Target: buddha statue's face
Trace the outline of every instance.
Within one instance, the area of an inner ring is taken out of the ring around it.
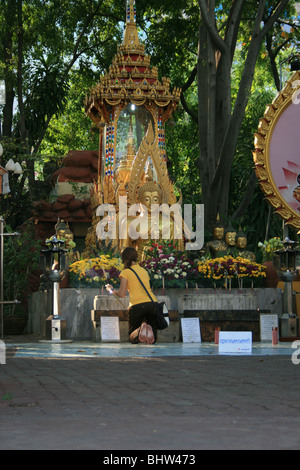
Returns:
[[[57,233],[57,238],[60,239],[65,238],[66,230],[64,229],[59,229]]]
[[[147,210],[151,212],[151,205],[154,204],[160,204],[160,195],[158,191],[157,190],[151,191],[146,190],[143,194],[142,194],[140,202],[144,205],[146,206]]]
[[[220,227],[215,227],[214,230],[213,235],[214,233],[214,239],[217,240],[222,240],[224,236],[224,228]]]
[[[243,249],[245,249],[247,245],[247,238],[245,237],[238,237],[236,243],[238,248]]]
[[[74,240],[74,236],[72,232],[69,232],[67,231],[64,236],[64,237],[66,241],[66,246],[68,246],[70,242],[72,242]]]
[[[233,246],[235,245],[236,237],[236,232],[227,232],[225,238],[225,240],[228,246]]]

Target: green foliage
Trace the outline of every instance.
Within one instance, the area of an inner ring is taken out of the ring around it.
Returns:
[[[169,160],[168,167],[170,178],[176,183],[176,187],[180,189],[184,203],[201,203],[201,186],[199,174],[197,166],[197,160],[199,152],[199,145],[197,135],[197,126],[189,116],[181,108],[177,112],[172,121],[166,125],[166,141],[167,155]]]
[[[282,250],[284,247],[283,243],[281,242],[280,238],[276,237],[272,238],[267,241],[261,242],[258,243],[258,248],[260,248],[262,252],[262,257],[263,261],[272,261],[274,256],[274,253],[278,250]]]
[[[15,397],[11,394],[9,393],[7,393],[2,396],[2,400],[11,400]]]
[[[45,60],[43,56],[37,58],[31,65],[32,79],[29,84],[30,96],[26,99],[30,101],[30,106],[26,107],[25,116],[26,114],[26,126],[30,139],[29,141],[30,145],[34,145],[36,141],[45,130],[45,124],[48,119],[59,114],[64,109],[66,102],[66,97],[69,85],[61,63],[55,55],[51,53]]]
[[[103,255],[112,258],[120,258],[120,254],[119,254],[117,245],[113,246],[113,240],[96,240],[96,248],[92,247],[93,252],[96,258],[103,256]]]
[[[159,1],[155,0],[150,3],[145,0],[141,0],[138,6],[138,17],[147,30],[147,36],[145,40],[145,44],[148,52],[152,55],[152,61],[154,65],[158,66],[159,73],[163,76],[170,76],[172,80],[172,84],[176,86],[181,86],[189,75],[189,68],[195,66],[198,42],[199,11],[198,2],[191,0],[178,0],[175,2],[171,0]]]
[[[95,74],[91,74],[87,75],[79,70],[71,72],[69,82],[69,88],[66,100],[66,105],[62,114],[53,117],[46,133],[40,149],[42,155],[57,156],[63,157],[67,154],[69,150],[97,150],[99,143],[99,136],[98,132],[92,133],[92,123],[90,119],[86,117],[83,104],[86,91],[90,87],[95,83],[97,79]]]
[[[248,247],[251,251],[255,252],[257,260],[260,261],[261,257],[258,249],[257,248],[258,242],[264,239],[282,235],[282,221],[265,200],[265,196],[257,185],[253,198],[242,220],[241,225],[244,231],[247,235],[248,243]],[[267,228],[269,229],[267,234]]]
[[[41,246],[41,242],[35,239],[34,225],[32,221],[28,221],[21,229],[20,236],[4,236],[4,268],[5,272],[4,281],[4,300],[17,300],[21,302],[21,307],[14,304],[9,304],[4,306],[4,311],[5,315],[11,315],[16,311],[23,310],[26,303],[29,283],[28,278],[29,274],[38,268]],[[6,226],[7,234],[12,232],[11,227]]]
[[[72,182],[70,182],[70,184],[72,188],[72,193],[75,197],[76,199],[80,199],[89,197],[89,190],[87,185],[79,186],[78,183]]]

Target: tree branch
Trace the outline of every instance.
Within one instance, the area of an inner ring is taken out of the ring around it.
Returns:
[[[276,62],[276,58],[282,48],[290,41],[289,39],[285,40],[282,44],[277,47],[273,53],[272,46],[272,40],[273,36],[272,36],[269,31],[266,36],[266,45],[269,57],[274,80],[275,81],[275,85],[278,91],[280,91],[281,84]]]
[[[276,7],[268,21],[265,23],[263,28],[260,33],[263,38],[274,24],[276,20],[278,20],[280,15],[289,2],[289,0],[281,0]]]
[[[81,32],[78,37],[75,44],[73,51],[73,55],[71,60],[66,70],[66,76],[70,70],[77,59],[80,56],[81,52],[78,56],[78,49],[81,41],[88,27],[94,18],[97,14],[104,0],[101,0],[94,11],[91,12],[88,16],[85,22]]]
[[[198,118],[197,113],[196,113],[192,110],[190,108],[187,103],[183,93],[191,86],[197,76],[197,65],[195,65],[188,79],[182,87],[181,99],[181,103],[184,109],[191,117],[197,124],[198,122]]]
[[[210,183],[213,188],[221,178],[225,168],[229,166],[231,169],[231,163],[230,159],[232,160],[239,130],[241,125],[252,84],[257,57],[262,39],[259,34],[260,26],[263,16],[266,0],[260,0],[260,1],[253,29],[252,37],[243,72],[241,79],[238,93],[233,112],[229,121],[222,147],[220,156],[214,175]]]
[[[198,2],[202,17],[205,24],[207,30],[212,40],[221,52],[226,52],[227,48],[225,43],[218,33],[217,29],[216,29],[215,25],[213,25],[209,18],[209,14],[207,6],[205,0],[198,0]]]
[[[181,103],[185,111],[190,115],[194,122],[198,124],[198,118],[197,113],[190,109],[187,103],[183,94],[182,92],[180,99],[181,99]]]
[[[22,0],[18,0],[17,6],[18,24],[18,50],[17,73],[17,87],[18,103],[20,114],[20,131],[21,139],[25,142],[27,135],[26,136],[25,115],[25,110],[23,98],[23,36],[24,32],[23,28],[22,5]]]
[[[245,5],[244,0],[234,0],[231,7],[228,19],[225,35],[225,41],[228,45],[230,52],[231,58],[231,62],[233,59],[234,51],[235,51],[238,34],[243,9]]]
[[[196,64],[193,69],[188,79],[182,87],[182,91],[184,92],[185,91],[191,86],[195,79],[197,75],[197,64]]]

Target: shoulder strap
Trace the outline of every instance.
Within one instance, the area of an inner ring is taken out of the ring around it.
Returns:
[[[148,291],[138,275],[132,268],[127,268],[130,270],[133,272],[134,272],[134,273],[147,293],[152,302],[154,302]]]

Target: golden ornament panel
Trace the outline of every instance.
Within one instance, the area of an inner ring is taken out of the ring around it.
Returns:
[[[300,230],[300,72],[296,71],[283,89],[267,107],[264,116],[260,121],[254,140],[255,149],[253,156],[257,177],[260,183],[260,187],[267,197],[268,202],[272,205],[278,215],[284,219],[287,224]]]

